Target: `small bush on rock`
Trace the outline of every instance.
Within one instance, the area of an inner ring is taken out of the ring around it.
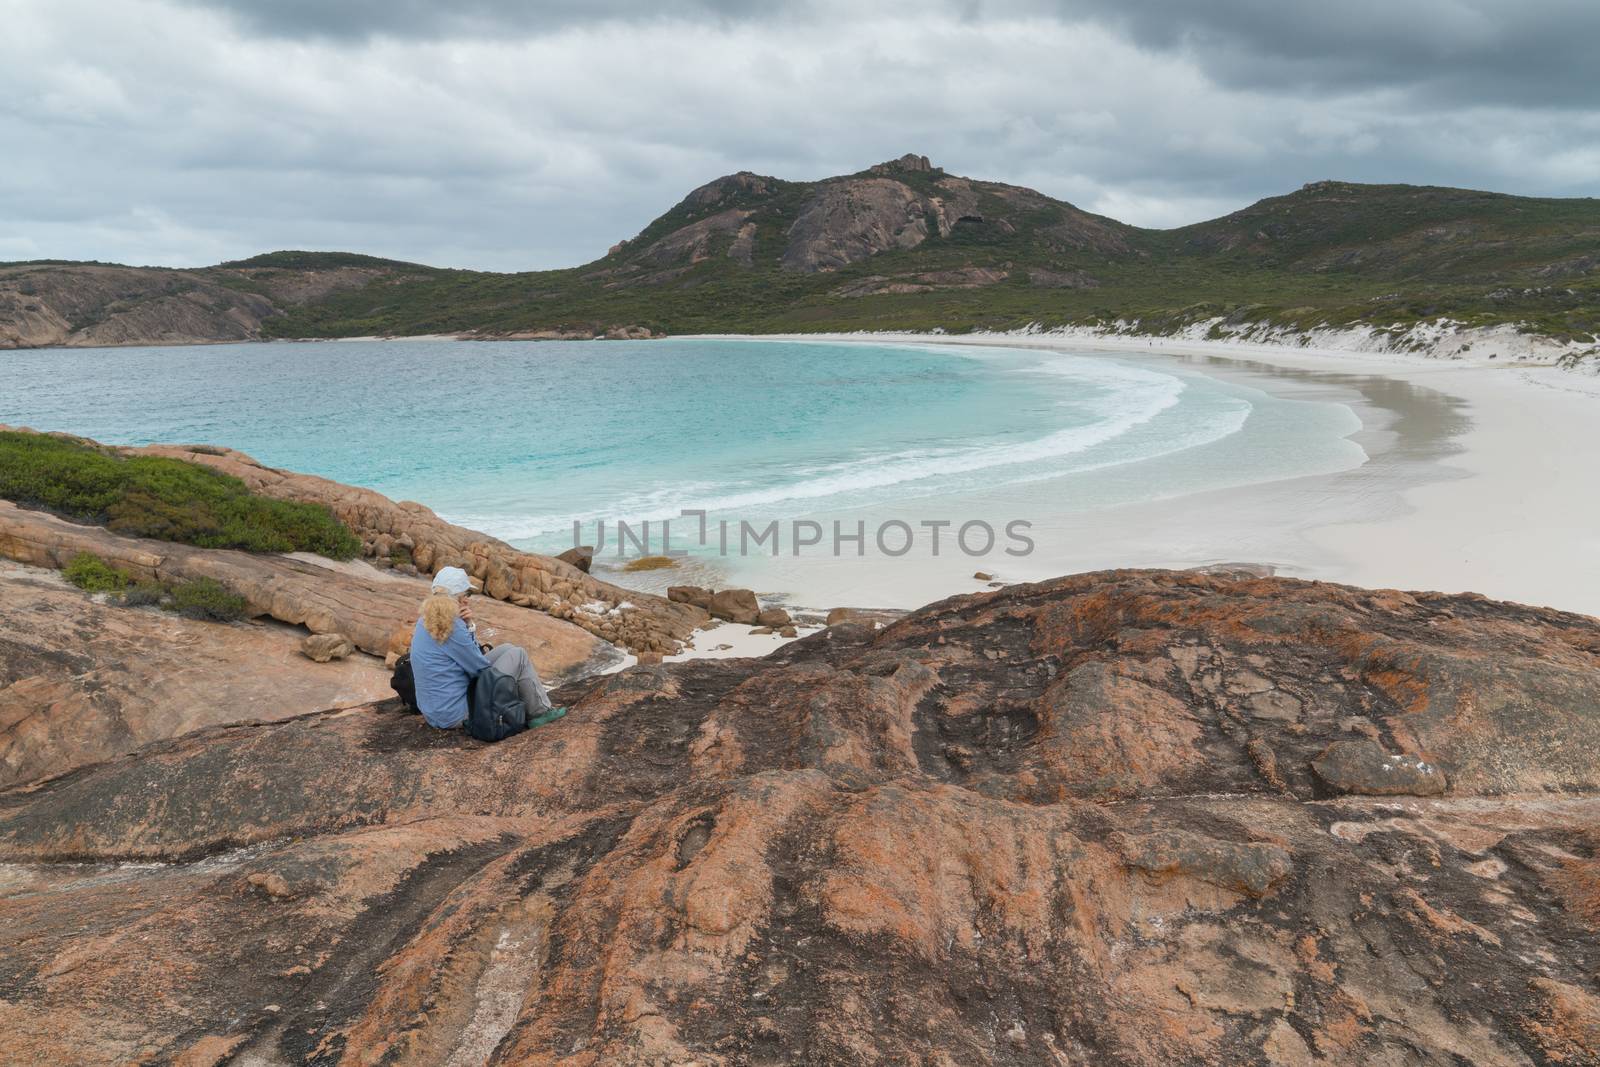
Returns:
[[[190,618],[213,621],[234,621],[244,618],[248,612],[248,601],[216,580],[205,578],[176,583],[151,580],[134,581],[127,573],[112,566],[95,554],[84,552],[76,555],[62,571],[64,578],[85,592],[117,594],[115,599],[124,606],[135,607],[159,606]]]
[[[123,591],[121,600],[125,606],[135,607],[160,606],[168,596],[167,587],[158,581],[141,581]]]
[[[94,554],[84,552],[76,555],[62,571],[64,578],[84,591],[93,593],[122,591],[131,581],[127,574],[111,566]]]
[[[243,481],[195,463],[167,457],[127,456],[77,440],[0,430],[0,496],[26,506],[46,509],[77,521],[102,525],[122,535],[154,538],[200,546],[262,552],[306,551],[341,560],[355,557],[361,542],[323,505],[272,499],[252,493]]]
[[[207,577],[173,585],[168,588],[170,599],[165,607],[186,617],[214,621],[235,621],[245,617],[248,606],[245,598],[229,590],[218,582]]]

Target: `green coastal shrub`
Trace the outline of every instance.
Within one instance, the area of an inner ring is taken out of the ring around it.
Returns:
[[[126,458],[80,441],[9,431],[0,432],[0,496],[25,506],[42,508],[77,521],[106,526],[117,533],[217,548],[264,552],[306,551],[341,560],[355,558],[361,542],[325,506],[269,499],[252,493],[241,480],[200,465],[172,458],[144,456]]]
[[[83,552],[77,554],[62,571],[63,577],[76,586],[89,593],[118,592],[130,585],[130,578],[126,573],[111,566],[94,554]]]
[[[134,607],[159,606],[165,601],[168,595],[168,587],[160,582],[147,580],[138,582],[123,591],[120,600],[125,606]]]
[[[116,594],[115,599],[125,606],[134,607],[158,606],[190,618],[214,621],[234,621],[244,618],[248,612],[247,600],[218,581],[208,578],[172,583],[153,580],[134,581],[127,573],[112,566],[95,554],[84,552],[76,555],[61,572],[68,581],[87,592]]]
[[[235,621],[245,617],[247,610],[247,600],[213,579],[203,578],[168,586],[168,600],[164,605],[167,609],[189,618],[216,621]]]

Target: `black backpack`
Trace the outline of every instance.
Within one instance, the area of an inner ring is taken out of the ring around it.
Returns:
[[[520,695],[516,679],[512,676],[488,667],[479,672],[469,685],[468,694],[469,711],[465,726],[468,734],[479,741],[497,742],[527,729],[527,707]]]
[[[400,656],[394,666],[391,678],[391,686],[402,702],[405,708],[413,712],[421,713],[417,701],[415,682],[409,653]]]

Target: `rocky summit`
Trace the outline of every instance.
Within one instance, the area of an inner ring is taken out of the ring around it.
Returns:
[[[492,747],[430,729],[389,702],[201,730],[0,794],[0,1022],[8,1063],[383,1064],[1593,1064],[1600,1056],[1600,621],[1464,596],[1372,591],[1270,578],[1122,570],[948,599],[886,626],[844,621],[765,658],[643,666],[560,690],[567,718]]]

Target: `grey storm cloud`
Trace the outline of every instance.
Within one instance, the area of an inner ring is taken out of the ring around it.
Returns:
[[[491,36],[506,33],[539,33],[571,25],[616,20],[735,18],[759,17],[782,9],[780,4],[763,4],[739,0],[657,0],[651,3],[634,0],[554,0],[535,2],[508,0],[262,0],[184,0],[193,6],[228,12],[258,31],[289,37],[366,38],[376,36],[420,36],[440,33],[467,36]]]
[[[280,248],[344,249],[444,265],[508,270],[577,265],[597,257],[704,181],[741,168],[792,178],[822,178],[915,150],[954,172],[1026,185],[1142,226],[1183,225],[1322,178],[1458,185],[1537,195],[1595,195],[1600,174],[1600,111],[1585,52],[1600,35],[1600,2],[1567,0],[1345,0],[1338,5],[1281,0],[1050,0],[557,0],[548,4],[478,0],[0,0],[0,144],[0,260],[51,257],[194,265]]]
[[[1283,0],[1207,0],[1204,4],[1179,0],[1044,0],[1033,7],[1041,13],[1098,19],[1126,30],[1135,41],[1160,49],[1182,49],[1200,58],[1205,69],[1225,84],[1249,86],[1364,87],[1421,85],[1442,97],[1593,107],[1600,101],[1594,69],[1595,42],[1600,39],[1600,5],[1591,0],[1340,0],[1336,3]]]
[[[1593,51],[1600,36],[1600,3],[1590,0],[1275,0],[1071,0],[879,0],[878,9],[924,18],[942,13],[975,24],[987,18],[1033,17],[1111,25],[1150,49],[1189,51],[1224,84],[1312,88],[1422,84],[1445,96],[1582,106],[1598,103]],[[771,23],[827,15],[830,6],[817,0],[453,0],[185,0],[197,6],[229,12],[257,31],[293,37],[365,38],[382,36],[539,34],[577,24],[674,19]]]

